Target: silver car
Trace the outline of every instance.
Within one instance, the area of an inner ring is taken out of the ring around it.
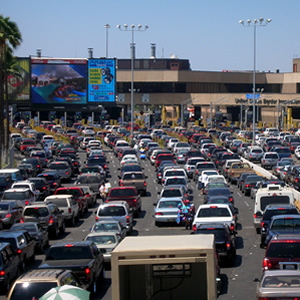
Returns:
[[[263,157],[264,152],[262,148],[257,146],[252,146],[254,147],[249,147],[246,151],[245,155],[245,159],[249,160],[250,161],[261,161],[262,155]]]
[[[61,180],[66,180],[68,183],[71,179],[72,173],[72,170],[68,163],[63,161],[56,161],[49,164],[48,167],[49,170],[54,171],[58,174]]]
[[[266,152],[261,159],[261,167],[265,168],[266,170],[267,168],[271,169],[274,167],[272,166],[276,166],[278,161],[280,160],[279,155],[275,152]]]

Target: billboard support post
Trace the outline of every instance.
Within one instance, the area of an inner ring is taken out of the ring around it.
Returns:
[[[65,111],[64,114],[64,126],[67,127],[67,111]]]
[[[92,112],[91,119],[92,117],[91,121],[92,125],[91,123],[92,127],[94,124],[94,112]]]

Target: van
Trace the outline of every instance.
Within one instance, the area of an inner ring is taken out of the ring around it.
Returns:
[[[286,187],[282,187],[276,184],[270,184],[265,188],[261,188],[257,191],[255,199],[254,214],[254,227],[257,233],[260,233],[261,226],[262,214],[266,207],[270,204],[290,204],[294,205],[295,201],[292,188]]]
[[[24,180],[24,179],[19,169],[15,168],[9,168],[7,169],[1,169],[0,172],[0,176],[2,176],[11,177],[14,182],[16,181],[20,181]]]

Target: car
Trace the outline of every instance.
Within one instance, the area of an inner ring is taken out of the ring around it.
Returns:
[[[266,206],[265,211],[264,209],[263,214],[261,222],[261,247],[264,248],[265,246],[265,241],[268,230],[268,228],[273,216],[280,215],[299,215],[299,210],[292,204],[271,204]]]
[[[22,202],[18,200],[2,200],[0,203],[0,219],[1,217],[3,227],[7,228],[20,221],[21,219],[22,213],[24,206]]]
[[[170,197],[166,198],[160,198],[158,202],[153,204],[155,206],[154,211],[154,215],[155,225],[159,227],[162,223],[166,224],[167,223],[175,223],[177,222],[178,212],[178,208],[179,206],[183,206],[183,202],[181,198],[175,197]]]
[[[42,178],[46,179],[46,181],[49,186],[49,188],[51,193],[55,192],[57,188],[59,188],[61,185],[61,181],[60,177],[56,172],[46,171],[37,175],[37,178]]]
[[[47,203],[38,203],[40,204],[30,205],[25,207],[22,213],[21,223],[32,222],[38,222],[44,229],[48,230],[49,234],[55,238],[59,238],[59,234],[65,234],[65,224],[64,217],[62,213],[55,204],[51,203],[45,204]]]
[[[2,196],[2,200],[17,200],[21,201],[23,206],[29,205],[33,204],[36,200],[36,196],[30,189],[26,188],[18,188],[14,189],[12,188],[5,191],[4,192]]]
[[[198,162],[195,167],[193,175],[193,180],[196,182],[198,182],[198,178],[203,170],[217,170],[215,164],[212,162]]]
[[[24,274],[19,277],[14,283],[8,295],[8,300],[29,299],[38,299],[50,290],[50,289],[67,285],[76,286],[74,287],[82,288],[82,284],[79,279],[75,273],[69,270],[55,269],[34,269],[36,270],[31,270]]]
[[[36,189],[39,190],[39,200],[42,200],[50,194],[50,185],[48,184],[46,179],[42,177],[31,177],[27,179],[27,180],[35,184]]]
[[[62,181],[65,180],[66,182],[70,182],[72,174],[72,170],[68,163],[66,162],[57,161],[50,163],[48,166],[48,170],[53,172],[53,171],[57,173]]]
[[[111,220],[112,221],[99,221],[95,223],[92,227],[90,231],[93,232],[107,232],[107,231],[111,232],[115,232],[119,235],[121,239],[124,239],[126,236],[126,230],[119,221],[115,221]]]
[[[280,158],[277,152],[265,152],[262,157],[261,160],[261,167],[262,167],[266,169],[268,168],[271,169],[276,165]]]
[[[233,197],[233,193],[228,187],[226,188],[212,188],[208,189],[207,195],[206,193],[204,196],[204,203],[206,203],[209,199],[211,197],[224,196],[228,197],[228,198],[231,203],[234,203]]]
[[[98,190],[96,194],[88,185],[80,185],[80,186],[82,190],[85,195],[85,199],[86,197],[88,207],[93,207],[94,203],[95,205],[97,201],[97,196],[99,191]]]
[[[300,231],[300,215],[292,214],[291,215],[287,214],[285,215],[274,215],[270,221],[266,234],[265,240],[264,242],[265,246],[267,246],[273,236],[283,234],[294,234],[299,235]]]
[[[40,192],[36,187],[34,183],[28,180],[24,180],[26,181],[19,181],[12,184],[11,188],[13,189],[24,188],[28,188],[35,196],[36,200],[38,200],[40,196]]]
[[[101,183],[103,181],[103,177],[102,179],[101,175],[94,173],[87,173],[89,174],[85,174],[79,175],[74,183],[74,185],[78,186],[80,187],[81,185],[86,186],[87,186],[98,196],[99,194],[99,190]]]
[[[272,170],[272,174],[279,178],[280,178],[280,175],[283,170],[285,166],[288,166],[292,164],[288,161],[284,160],[281,160],[277,162],[276,165],[273,166]]]
[[[63,214],[64,219],[66,223],[69,223],[73,228],[79,219],[79,208],[78,204],[72,195],[65,194],[67,195],[53,195],[49,196],[44,199],[44,203],[48,204],[49,203],[55,204],[58,208]]]
[[[95,212],[95,220],[96,222],[101,221],[117,221],[121,223],[124,228],[126,228],[127,235],[131,235],[133,228],[133,213],[128,204],[126,201],[114,201],[113,203],[107,202],[109,203],[100,204],[96,211]]]
[[[123,187],[127,186],[131,186],[135,187],[137,191],[140,195],[145,196],[147,192],[147,181],[146,183],[147,176],[145,176],[143,172],[135,172],[129,171],[131,172],[124,172],[120,178],[119,183],[120,186]]]
[[[264,180],[264,178],[263,176],[255,175],[251,175],[246,177],[244,183],[243,182],[241,190],[245,195],[246,196],[251,196],[251,189],[258,183],[256,182],[260,182]]]
[[[32,157],[28,158],[24,158],[21,162],[23,164],[28,164],[28,163],[32,165],[36,172],[36,174],[38,174],[42,172],[42,165],[40,159],[37,157]]]
[[[14,280],[20,276],[20,262],[18,254],[16,253],[15,252],[10,243],[6,242],[1,242],[0,245],[0,275],[1,273],[0,280],[0,286],[1,292],[5,294],[6,293],[8,292]]]
[[[225,224],[216,224],[213,223],[209,224],[204,224],[197,227],[196,231],[192,232],[195,234],[214,234],[215,238],[215,243],[218,256],[220,261],[230,266],[234,266],[236,255],[236,241],[235,234],[231,232],[230,228]]]
[[[193,177],[194,170],[197,163],[200,162],[205,162],[205,158],[201,156],[202,157],[193,157],[188,159],[185,163],[184,168],[188,177],[191,178]]]
[[[262,265],[262,271],[271,270],[285,269],[294,270],[299,270],[300,258],[300,238],[299,234],[280,234],[274,236],[269,243],[265,253]]]
[[[22,272],[23,271],[24,271],[27,264],[32,263],[35,261],[35,241],[33,240],[28,232],[23,230],[19,230],[21,231],[4,231],[0,232],[0,243],[10,243],[14,251],[19,257],[20,264],[19,266]]]
[[[120,242],[121,241],[121,237],[115,232],[109,231],[99,231],[97,232],[93,232],[88,234],[84,239],[86,241],[91,241],[95,243],[97,247],[103,255],[104,259],[104,262],[108,269],[110,268],[111,260],[111,253],[117,246]]]
[[[300,295],[300,287],[299,270],[288,270],[282,269],[284,270],[269,270],[264,272],[261,279],[255,279],[258,283],[256,295],[257,295],[257,299],[298,299]]]
[[[274,147],[276,148],[272,149],[273,152],[277,152],[279,156],[280,161],[283,158],[291,158],[292,156],[292,155],[291,151],[289,147]]]
[[[35,222],[29,222],[25,223],[18,223],[13,225],[10,229],[10,231],[27,231],[32,238],[35,242],[35,252],[38,253],[42,253],[44,249],[49,247],[49,236],[48,231],[43,228],[39,223]]]

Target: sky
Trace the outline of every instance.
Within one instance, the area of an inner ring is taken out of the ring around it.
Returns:
[[[121,59],[130,58],[130,44],[132,40],[131,30],[122,31],[117,28],[118,23],[124,30],[124,24],[135,25],[150,26],[147,30],[134,33],[134,41],[136,45],[136,58],[149,58],[151,54],[151,43],[156,44],[156,58],[164,58],[177,57],[181,59],[189,59],[192,70],[203,71],[218,71],[229,70],[233,71],[254,70],[254,27],[243,26],[239,24],[240,20],[252,20],[261,18],[273,20],[266,26],[258,26],[256,32],[256,67],[258,71],[274,72],[278,69],[282,72],[292,72],[293,58],[300,58],[300,24],[299,20],[300,0],[187,0],[183,1],[157,0],[148,1],[144,0],[85,0],[54,0],[48,1],[26,0],[0,0],[0,14],[17,23],[23,38],[23,43],[13,52],[17,56],[26,57],[36,54],[36,49],[42,49],[42,56],[58,58],[88,58],[88,48],[93,48],[95,58],[106,56],[106,32],[108,32],[108,57]],[[112,27],[107,30],[103,27],[107,23]]]

